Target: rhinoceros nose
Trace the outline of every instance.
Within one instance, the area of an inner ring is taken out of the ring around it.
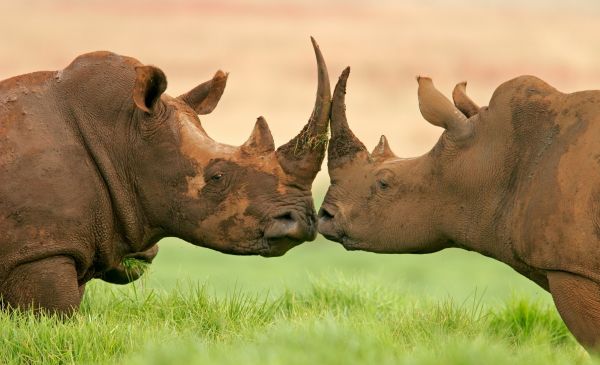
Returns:
[[[322,221],[326,221],[334,218],[334,213],[332,213],[332,210],[325,207],[321,207],[318,213],[318,215],[319,221],[324,220]]]
[[[336,210],[332,207],[323,205],[320,209],[318,215],[318,231],[325,237],[330,240],[337,241],[339,242],[340,236],[337,227],[335,223],[335,219]]]
[[[295,212],[291,211],[287,211],[273,217],[272,221],[265,233],[265,237],[268,239],[280,239],[285,238],[297,241],[308,241],[315,238],[316,233],[314,225],[309,222],[307,223]]]

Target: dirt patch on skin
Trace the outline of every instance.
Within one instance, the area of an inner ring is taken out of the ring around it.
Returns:
[[[331,168],[336,168],[341,166],[352,160],[358,153],[367,151],[364,145],[353,133],[346,129],[343,129],[334,140],[330,141],[328,149],[328,158],[331,162],[329,163]]]
[[[302,130],[291,142],[284,145],[279,148],[278,151],[286,156],[286,159],[298,161],[304,158],[307,153],[316,151],[320,153],[320,157],[322,161],[329,139],[329,135],[327,131],[323,133],[314,135],[315,134],[313,126],[307,124]]]

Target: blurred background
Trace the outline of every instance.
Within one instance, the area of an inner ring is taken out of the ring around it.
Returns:
[[[0,79],[34,71],[63,69],[77,55],[94,50],[110,50],[163,68],[169,80],[168,94],[177,95],[210,78],[218,68],[230,73],[227,89],[216,111],[201,119],[207,132],[217,141],[237,145],[247,139],[256,117],[265,115],[278,145],[292,138],[309,118],[316,88],[316,67],[308,36],[315,36],[326,58],[332,84],[345,66],[352,66],[347,98],[348,116],[352,129],[370,149],[382,134],[386,134],[394,151],[401,156],[417,156],[430,150],[442,131],[426,123],[418,114],[415,75],[431,75],[439,89],[449,95],[456,82],[468,80],[468,94],[481,105],[486,105],[494,89],[504,81],[522,74],[536,75],[565,93],[600,87],[600,48],[598,44],[600,1],[540,1],[492,0],[472,2],[444,0],[372,1],[215,0],[211,1],[0,1]],[[287,288],[303,288],[315,278],[338,276],[419,292],[426,296],[441,296],[463,300],[476,296],[491,304],[520,292],[549,302],[549,295],[504,265],[471,252],[451,250],[425,256],[405,255],[380,255],[346,251],[321,237],[315,242],[302,245],[281,258],[233,257],[195,247],[172,238],[161,241],[161,252],[143,284],[167,290],[181,283],[206,285],[218,295],[238,290],[260,293],[278,293]],[[328,185],[326,166],[313,185],[318,207]]]

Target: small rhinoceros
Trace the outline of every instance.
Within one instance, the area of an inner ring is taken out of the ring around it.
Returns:
[[[134,269],[133,276],[123,264],[124,258],[137,258],[150,262],[157,252],[156,244],[162,237],[175,236],[197,245],[232,254],[274,256],[282,255],[293,246],[316,237],[316,217],[310,188],[324,158],[331,97],[326,66],[317,44],[312,39],[318,66],[318,88],[314,110],[308,123],[297,137],[275,150],[272,136],[264,119],[259,118],[249,139],[238,148],[213,141],[202,128],[198,115],[210,113],[217,104],[225,87],[227,75],[219,70],[211,80],[176,98],[163,94],[168,83],[161,69],[143,64],[134,59],[107,52],[96,52],[79,56],[63,71],[30,73],[0,82],[0,293],[4,307],[30,307],[68,314],[79,306],[85,283],[94,277],[116,283],[126,283],[140,276]]]
[[[458,84],[453,93],[454,105],[437,90],[429,78],[420,77],[418,94],[421,113],[426,120],[445,129],[437,144],[425,155],[410,159],[395,157],[384,136],[371,154],[349,129],[345,114],[345,90],[349,69],[345,69],[333,94],[328,165],[331,183],[319,215],[319,230],[325,237],[343,244],[347,249],[391,253],[429,253],[453,246],[472,250],[506,263],[550,292],[565,323],[581,344],[589,348],[600,345],[600,254],[596,254],[600,238],[600,91],[591,91],[563,94],[536,77],[522,76],[504,83],[494,92],[488,107],[479,108],[465,93],[465,83]]]

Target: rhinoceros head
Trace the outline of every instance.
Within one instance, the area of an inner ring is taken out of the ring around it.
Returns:
[[[266,256],[281,255],[300,242],[313,240],[316,235],[316,217],[311,192],[312,182],[320,169],[326,148],[331,95],[327,71],[321,52],[313,39],[318,68],[318,87],[314,109],[308,122],[300,134],[277,149],[264,117],[259,117],[248,140],[240,146],[232,146],[219,143],[210,138],[202,127],[197,114],[208,114],[216,107],[225,87],[227,75],[219,70],[211,80],[176,98],[163,94],[166,88],[166,78],[161,70],[153,66],[137,65],[132,98],[135,105],[130,141],[131,178],[149,227],[160,231],[155,235],[179,237],[194,244],[233,254],[258,254]]]
[[[432,151],[418,158],[398,158],[391,150],[384,135],[371,154],[349,128],[345,112],[345,94],[349,68],[342,73],[334,91],[331,110],[331,137],[328,153],[328,166],[331,183],[319,214],[319,232],[328,238],[341,243],[348,249],[359,249],[378,252],[425,252],[438,250],[448,240],[440,226],[441,218],[447,212],[445,207],[452,205],[452,186],[444,186],[440,175],[446,173],[441,166],[456,153],[458,147],[469,141],[472,130],[465,114],[476,113],[478,108],[464,93],[464,84],[457,85],[454,94],[456,107],[436,90],[429,78],[419,77],[419,104],[423,117],[434,125],[444,127],[446,131]]]

